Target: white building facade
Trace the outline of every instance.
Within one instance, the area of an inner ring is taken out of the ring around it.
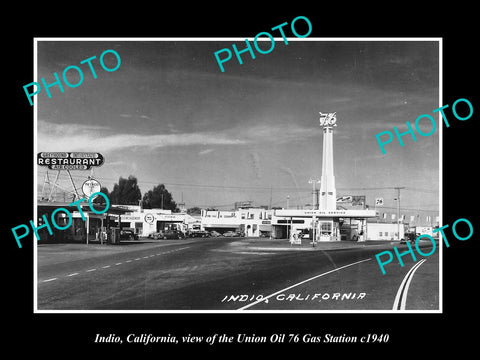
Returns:
[[[247,237],[251,237],[270,236],[272,229],[272,222],[273,210],[267,210],[263,208],[244,208],[232,211],[202,210],[201,217],[202,230],[222,232],[231,231],[238,232]]]
[[[140,236],[148,236],[148,235],[159,231],[163,231],[171,229],[176,229],[185,232],[189,230],[199,229],[201,228],[201,224],[200,220],[185,213],[172,213],[171,210],[159,209],[142,209],[140,206],[130,205],[123,206],[133,212],[123,215],[120,218],[122,228],[131,228]]]

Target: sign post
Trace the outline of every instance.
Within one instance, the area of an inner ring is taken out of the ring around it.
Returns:
[[[375,212],[377,215],[377,209],[376,211],[377,206],[382,207],[383,207],[384,203],[384,201],[383,197],[377,197],[379,198],[375,198]]]
[[[104,162],[104,158],[102,154],[94,152],[39,152],[37,155],[37,165],[47,167],[47,172],[44,178],[44,182],[42,190],[42,199],[45,199],[46,189],[47,184],[51,186],[49,194],[46,198],[47,201],[53,201],[54,189],[58,188],[65,192],[74,195],[74,201],[80,199],[80,196],[74,182],[70,170],[90,170],[93,172],[94,167],[102,166]],[[100,191],[100,183],[89,176],[82,186],[82,190],[85,196],[90,197],[92,193]],[[58,184],[59,175],[62,170],[67,172],[69,180],[73,190],[67,190]],[[57,170],[55,180],[51,182],[48,175],[48,170]]]

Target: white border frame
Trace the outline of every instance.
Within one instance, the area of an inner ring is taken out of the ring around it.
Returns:
[[[393,314],[418,313],[439,314],[443,313],[443,242],[439,237],[439,310],[433,310],[39,310],[37,301],[38,295],[37,290],[38,286],[37,261],[37,242],[33,236],[34,247],[34,283],[33,313],[91,313],[95,314],[104,313],[137,314],[154,313],[197,314],[201,313],[212,314],[273,314],[327,314],[332,313],[355,314],[367,314],[376,313]],[[243,41],[248,40],[253,41],[255,37],[210,37],[206,38],[182,37],[159,38],[155,37],[137,37],[127,38],[103,37],[99,38],[93,37],[46,37],[33,39],[34,52],[33,65],[34,82],[38,82],[38,67],[37,46],[39,41],[89,41],[93,42],[100,41],[199,41]],[[442,107],[443,91],[443,37],[333,37],[325,38],[317,37],[293,38],[287,37],[287,41],[320,41],[324,42],[337,41],[437,41],[439,45],[439,107]],[[441,114],[439,113],[439,227],[443,226],[443,183],[442,179],[443,169],[443,130]],[[38,194],[37,183],[38,179],[36,162],[37,152],[37,126],[38,96],[34,102],[34,151],[33,155],[34,191],[34,201],[33,206],[34,222],[37,226],[37,198]],[[282,37],[274,37],[274,41],[283,41]],[[271,39],[259,38],[256,41],[268,41]]]

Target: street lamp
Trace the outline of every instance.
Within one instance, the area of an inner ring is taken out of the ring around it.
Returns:
[[[316,192],[316,186],[317,182],[319,185],[321,181],[318,179],[309,179],[308,183],[313,185],[312,194],[312,210],[315,210],[318,206],[317,207],[315,198]]]
[[[322,182],[318,179],[309,179],[309,183],[313,185],[312,194],[312,210],[314,210],[318,207],[314,204],[316,203],[315,199],[316,191],[316,184]],[[316,242],[315,230],[316,220],[315,214],[313,211],[312,216],[312,246],[315,246]]]
[[[397,198],[393,199],[397,201],[397,239],[400,240],[400,190],[406,188],[404,187],[395,187],[394,189],[398,190],[397,191]]]

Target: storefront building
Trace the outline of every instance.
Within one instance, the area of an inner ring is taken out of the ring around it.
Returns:
[[[310,238],[316,241],[339,241],[343,240],[352,241],[363,241],[367,239],[367,219],[376,217],[376,210],[366,210],[362,209],[356,210],[308,210],[284,209],[275,211],[274,231],[275,237],[286,238],[291,238],[294,233],[303,232],[308,231]]]
[[[123,206],[131,211],[128,215],[121,216],[121,224],[123,228],[130,228],[139,236],[145,237],[156,232],[171,230],[179,230],[185,233],[190,230],[200,229],[201,225],[199,220],[186,213],[174,213],[170,210],[160,209],[144,209],[136,205],[126,205],[127,206]]]
[[[228,231],[237,232],[246,237],[270,237],[272,230],[272,222],[273,210],[267,210],[263,208],[242,208],[232,211],[202,210],[201,217],[202,230],[212,231],[216,231],[222,234]]]
[[[46,227],[42,228],[38,231],[40,239],[39,242],[60,243],[75,242],[88,244],[90,242],[107,240],[106,235],[109,229],[120,219],[131,211],[129,210],[112,204],[104,214],[97,214],[90,210],[89,205],[79,204],[82,210],[81,214],[76,204],[70,207],[70,203],[58,202],[39,202],[37,206],[37,227],[44,225],[42,216],[45,215],[46,219],[50,219],[53,212],[60,208],[67,209],[70,213],[72,218],[72,222],[70,226],[64,230],[60,230],[53,226],[50,226],[52,233],[51,235]],[[63,211],[55,213],[55,223],[60,227],[66,227],[69,221],[67,214]],[[96,205],[99,211],[103,209],[102,205]]]

